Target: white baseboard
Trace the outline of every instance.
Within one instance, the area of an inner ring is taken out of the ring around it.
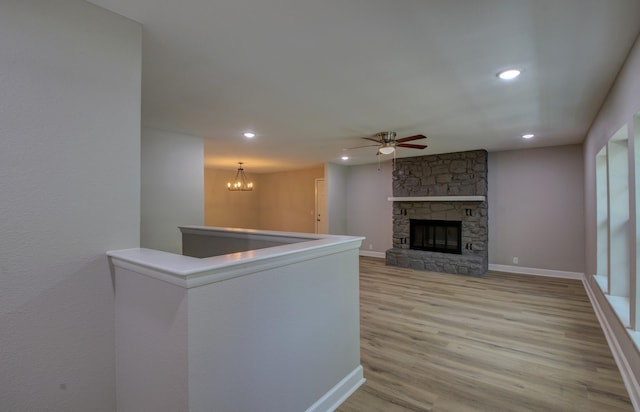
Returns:
[[[625,354],[621,347],[616,334],[614,332],[594,292],[588,279],[583,278],[583,284],[599,322],[622,377],[626,388],[628,392],[635,411],[640,411],[640,386]]]
[[[378,252],[374,251],[360,250],[359,253],[360,256],[372,257],[379,258],[386,258],[386,256],[385,252]]]
[[[357,367],[306,410],[306,412],[331,412],[338,408],[343,402],[365,382],[363,375],[363,369],[361,365]]]
[[[584,279],[584,273],[553,270],[534,268],[507,265],[489,264],[488,269],[492,271],[504,272],[540,276],[562,278],[582,280]]]

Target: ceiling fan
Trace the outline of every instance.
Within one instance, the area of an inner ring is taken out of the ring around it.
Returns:
[[[396,147],[404,147],[416,149],[424,149],[428,146],[419,144],[410,144],[406,142],[427,138],[423,135],[417,135],[396,139],[396,132],[390,131],[376,133],[376,134],[371,137],[363,137],[363,139],[372,141],[377,143],[374,145],[369,145],[354,147],[349,149],[355,149],[365,147],[369,147],[378,146],[378,154],[390,154],[395,152]]]

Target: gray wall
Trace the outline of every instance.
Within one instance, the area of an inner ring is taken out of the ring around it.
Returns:
[[[629,131],[634,129],[633,118],[634,114],[640,112],[640,49],[640,41],[637,40],[618,76],[588,134],[584,144],[585,208],[585,243],[586,265],[585,272],[588,276],[588,281],[596,299],[599,304],[623,355],[636,382],[640,382],[640,353],[610,306],[605,296],[591,275],[596,274],[597,239],[596,196],[596,154],[621,127],[627,125]],[[630,187],[630,196],[635,196],[635,188]],[[633,227],[635,213],[631,213],[631,226]],[[634,390],[637,397],[638,388]],[[632,264],[635,258],[632,253]]]
[[[348,167],[331,163],[326,163],[324,172],[326,184],[328,224],[328,233],[336,235],[344,235],[348,234],[347,229],[347,200],[348,194],[347,190],[348,172]]]
[[[488,161],[489,250],[489,260],[491,264],[509,265],[543,269],[584,273],[584,201],[582,145],[565,146],[490,153]],[[518,257],[518,264],[513,264],[513,257]]]
[[[384,256],[385,250],[392,248],[392,209],[393,203],[386,199],[392,196],[392,165],[391,161],[381,162],[379,172],[378,163],[348,167],[347,190],[347,213],[348,217],[347,224],[347,233],[351,235],[363,236],[367,238],[362,243],[361,250],[372,254]]]
[[[155,249],[180,254],[182,249],[181,235],[178,226],[204,225],[204,159],[203,138],[146,128],[142,130],[141,177],[141,247]]]
[[[607,143],[610,138],[621,128],[627,124],[629,132],[634,130],[633,116],[640,111],[640,53],[640,41],[636,41],[635,45],[628,57],[626,62],[590,130],[585,141],[584,148],[585,203],[586,251],[586,273],[592,275],[596,273],[596,236],[597,232],[596,221],[596,184],[595,159],[596,155]],[[630,188],[634,193],[636,188]]]
[[[520,258],[517,266],[533,268],[584,273],[584,226],[582,145],[489,153],[488,166],[489,244],[489,264],[513,265],[513,256]],[[392,195],[391,178],[391,163],[382,163],[382,170],[378,173],[376,164],[348,167],[348,173],[341,178],[346,179],[348,220],[347,234],[367,237],[361,249],[366,252],[369,244],[374,245],[372,251],[382,253],[392,245],[392,203],[385,200]],[[557,231],[555,236],[549,236],[550,230]]]
[[[115,411],[115,375],[113,283],[104,251],[139,246],[141,33],[139,24],[79,0],[0,2],[0,170],[0,411]]]

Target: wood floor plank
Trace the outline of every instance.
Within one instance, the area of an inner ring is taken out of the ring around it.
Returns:
[[[367,382],[339,407],[338,412],[385,411],[475,412],[480,411],[633,411],[627,392],[581,281],[490,272],[482,278],[435,273],[385,266],[382,259],[362,257],[360,263],[361,357]]]

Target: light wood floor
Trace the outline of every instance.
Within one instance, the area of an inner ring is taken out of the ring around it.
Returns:
[[[476,411],[633,411],[632,405],[581,281],[489,272],[482,279],[384,266],[383,259],[360,258],[361,356],[366,382],[339,408],[339,412],[451,411],[455,412]]]

